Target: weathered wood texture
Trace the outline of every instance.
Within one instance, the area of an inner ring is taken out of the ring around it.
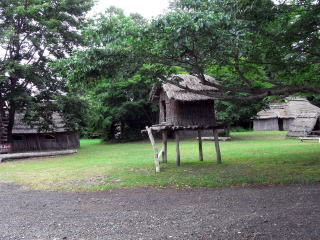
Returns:
[[[218,137],[219,141],[230,141],[233,139],[230,137],[219,137],[219,139]],[[214,137],[202,137],[202,141],[214,141],[215,140]]]
[[[7,133],[8,127],[8,120],[6,116],[5,115],[4,111],[3,110],[2,112],[0,108],[0,143],[7,143],[8,137],[7,139],[8,135]]]
[[[160,172],[160,164],[158,154],[158,150],[153,136],[151,128],[147,127],[146,128],[153,150],[154,154],[154,163],[155,161],[156,172]]]
[[[162,134],[162,157],[163,163],[167,163],[167,140],[168,136],[167,131],[163,131]]]
[[[215,145],[216,155],[216,160],[217,164],[221,164],[222,163],[221,156],[219,141],[218,132],[217,130],[213,130],[214,138]]]
[[[77,149],[80,145],[78,134],[71,132],[60,132],[58,133],[49,133],[43,134],[45,133],[33,134],[17,134],[13,135],[13,139],[12,148],[13,152],[41,151],[48,150]]]
[[[4,161],[5,160],[16,159],[20,159],[38,157],[43,157],[52,156],[65,155],[77,153],[77,150],[63,150],[61,151],[56,151],[38,152],[29,152],[21,153],[5,154],[1,154],[0,157],[0,162]]]
[[[176,149],[176,165],[179,166],[180,166],[180,145],[179,132],[177,131],[175,131],[175,135]]]
[[[214,100],[199,101],[185,102],[177,101],[173,99],[168,99],[165,92],[163,90],[160,95],[159,104],[160,108],[159,121],[160,123],[165,122],[168,124],[171,124],[175,126],[201,125],[205,126],[206,125],[212,125],[212,119],[214,115]],[[165,107],[163,107],[163,102],[165,103]],[[166,115],[164,112],[166,109]]]
[[[318,137],[313,137],[309,136],[311,137],[299,137],[298,139],[302,142],[306,140],[317,140],[320,145],[320,136]]]
[[[199,160],[202,161],[203,161],[203,154],[202,141],[201,130],[198,130],[198,140],[199,154]]]

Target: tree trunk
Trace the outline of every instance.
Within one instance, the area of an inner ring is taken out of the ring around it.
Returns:
[[[8,124],[7,135],[8,133],[8,142],[11,143],[12,143],[12,132],[14,124],[15,118],[16,108],[15,110],[15,105],[12,101],[10,104],[10,106],[8,118],[9,123]]]
[[[2,115],[3,117],[1,110],[0,113],[0,141],[1,143],[2,136],[4,132],[2,120]]]
[[[2,93],[0,91],[0,141],[1,143],[4,132],[4,128],[3,119],[5,115],[4,106],[4,102],[2,97]],[[2,84],[0,84],[0,88],[1,86],[2,88]],[[1,88],[0,89],[1,91]]]

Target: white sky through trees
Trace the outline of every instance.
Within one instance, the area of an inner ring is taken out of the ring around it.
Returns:
[[[98,13],[102,13],[108,8],[111,6],[116,6],[114,7],[120,8],[124,10],[126,15],[133,13],[138,13],[142,15],[144,17],[149,19],[163,13],[165,9],[167,9],[169,5],[169,0],[96,0],[96,3],[89,15],[91,16],[96,14]]]

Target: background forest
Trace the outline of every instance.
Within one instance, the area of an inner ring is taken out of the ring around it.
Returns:
[[[145,19],[138,14],[125,15],[123,10],[112,7],[101,14],[91,18],[85,16],[94,4],[92,0],[64,0],[60,1],[46,0],[41,1],[4,0],[0,1],[0,45],[2,50],[0,61],[0,109],[9,113],[10,126],[12,129],[15,112],[23,110],[27,112],[24,121],[47,130],[52,123],[51,112],[60,112],[70,129],[79,131],[85,137],[102,137],[106,140],[127,141],[141,139],[140,129],[157,122],[157,107],[149,102],[149,93],[153,85],[167,81],[167,76],[178,73],[194,74],[208,84],[204,78],[204,73],[214,77],[219,81],[218,92],[212,94],[220,99],[216,104],[218,119],[229,125],[247,126],[251,118],[271,101],[278,101],[290,95],[299,94],[307,97],[315,104],[320,105],[320,83],[319,79],[320,61],[320,2],[312,0],[297,0],[276,2],[269,0],[227,0],[221,1],[199,0],[172,0],[170,7],[166,13],[151,20]],[[179,86],[179,78],[173,83]]]

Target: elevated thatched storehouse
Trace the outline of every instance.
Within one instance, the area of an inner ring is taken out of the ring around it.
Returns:
[[[215,125],[214,118],[215,114],[214,107],[214,98],[212,97],[196,94],[189,92],[174,85],[169,83],[165,83],[160,86],[154,86],[150,96],[150,100],[155,103],[160,105],[159,124],[163,123],[175,126],[197,126],[206,128]],[[211,91],[215,91],[214,87],[203,85],[197,77],[186,74],[177,75],[181,80],[180,85],[189,87],[190,89],[204,91],[202,92]],[[209,76],[205,76],[208,81],[215,82],[215,79]]]
[[[259,112],[253,122],[254,130],[257,131],[280,130],[284,130],[288,131],[288,136],[293,137],[303,136],[308,135],[312,133],[312,131],[320,130],[319,125],[320,108],[310,103],[307,99],[303,98],[288,98],[284,103],[274,104],[270,105],[269,109],[264,110]]]
[[[186,135],[190,136],[190,132],[196,133],[198,135],[199,143],[199,159],[203,161],[202,146],[202,142],[201,138],[202,134],[210,130],[210,134],[214,135],[217,157],[217,162],[220,163],[221,161],[217,130],[222,127],[216,124],[215,115],[214,102],[215,98],[209,96],[196,94],[179,87],[172,83],[169,83],[179,79],[180,86],[187,87],[192,90],[196,90],[203,93],[215,91],[216,88],[202,84],[200,80],[194,76],[185,74],[171,76],[167,83],[165,83],[160,86],[154,86],[150,94],[150,100],[154,103],[159,104],[160,109],[159,118],[159,124],[151,127],[147,129],[149,136],[155,152],[155,160],[157,163],[157,153],[153,138],[151,131],[161,132],[163,141],[162,156],[164,162],[166,162],[167,156],[167,137],[168,133],[173,133],[176,141],[176,164],[180,166],[180,157],[179,140],[181,136],[185,137]],[[205,75],[207,81],[216,83],[214,78]]]
[[[72,131],[67,130],[64,125],[65,125],[60,115],[55,112],[52,117],[53,123],[52,130],[46,132],[42,131],[39,132],[37,126],[32,127],[26,124],[22,120],[24,116],[23,114],[15,114],[15,122],[12,133],[12,151],[17,152],[40,151],[53,150],[74,149],[79,147],[79,139],[78,134]]]

